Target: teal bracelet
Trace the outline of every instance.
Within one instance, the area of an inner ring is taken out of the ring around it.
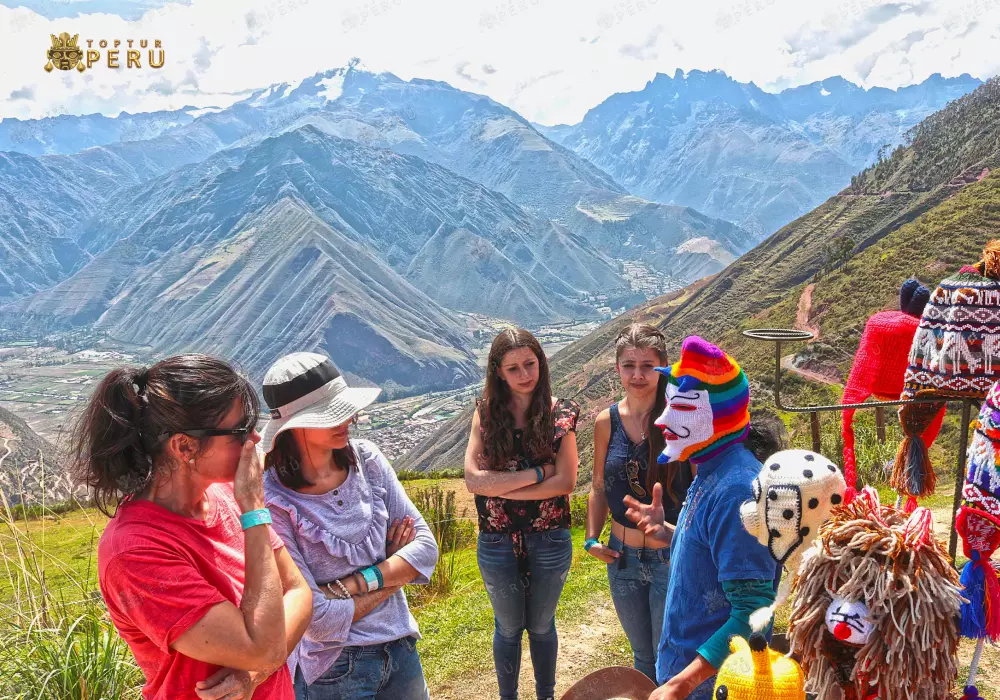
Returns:
[[[584,547],[585,551],[589,551],[592,546],[599,544],[599,540],[595,538],[589,538],[585,540]]]
[[[258,509],[246,512],[240,516],[240,520],[243,531],[252,527],[263,524],[272,524],[272,519],[269,509],[264,509]]]
[[[371,567],[373,569],[378,581],[378,589],[384,588],[384,581],[382,573],[376,564]]]
[[[377,571],[377,567],[370,566],[361,570],[361,573],[366,582],[369,592],[376,590],[380,587],[380,575]]]
[[[536,472],[537,478],[537,483],[541,483],[544,479],[544,471],[542,467],[536,466],[534,468]]]

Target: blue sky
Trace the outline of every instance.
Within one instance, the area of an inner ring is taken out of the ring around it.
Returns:
[[[484,93],[542,124],[573,123],[612,93],[639,89],[658,72],[721,69],[736,79],[773,91],[838,75],[864,86],[896,87],[922,81],[934,72],[953,77],[966,72],[985,80],[1000,72],[1000,0],[699,0],[691,4],[672,0],[189,0],[167,3],[160,0],[8,0],[0,3],[0,65],[0,117],[33,118],[63,113],[118,113],[228,104],[267,84],[296,81],[359,57],[371,70],[387,70],[407,79],[416,77],[443,80],[459,88]],[[65,31],[92,39],[161,39],[168,55],[162,69],[116,70],[98,65],[80,75],[42,70],[50,35]]]
[[[14,8],[22,7],[29,9],[42,16],[49,19],[75,18],[82,14],[113,14],[131,21],[137,20],[149,10],[161,8],[168,4],[168,0],[20,0],[16,2],[3,2],[7,7]],[[190,4],[190,1],[173,0],[179,4]]]

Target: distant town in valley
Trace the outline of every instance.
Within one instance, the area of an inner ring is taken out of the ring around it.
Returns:
[[[27,337],[22,333],[0,328],[0,405],[26,421],[40,436],[59,446],[64,444],[73,419],[101,378],[113,368],[125,364],[149,364],[159,359],[149,349],[120,343],[99,332],[84,330]],[[376,403],[359,416],[356,435],[375,441],[390,460],[398,459],[480,395],[483,385],[478,382],[467,386]],[[595,329],[600,323],[588,320],[531,328],[549,356]],[[467,320],[473,329],[474,350],[481,368],[485,367],[490,344],[497,333],[516,326],[512,322],[476,314],[466,314]]]

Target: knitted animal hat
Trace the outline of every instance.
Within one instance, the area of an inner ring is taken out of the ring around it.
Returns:
[[[690,336],[683,341],[679,360],[668,368],[655,368],[667,377],[666,397],[667,404],[663,414],[655,422],[663,431],[667,446],[657,460],[661,463],[691,459],[696,462],[708,460],[733,444],[745,440],[749,424],[749,384],[745,374],[737,363],[716,346],[697,336]]]
[[[948,697],[957,675],[958,628],[956,622],[962,600],[962,589],[945,547],[934,538],[932,512],[920,507],[908,516],[898,509],[881,505],[877,491],[866,486],[851,503],[836,507],[795,578],[789,636],[793,653],[798,655],[806,675],[806,691],[817,693],[817,700],[841,700],[845,697],[865,698],[874,693],[882,700],[937,700]],[[836,634],[837,622],[846,622],[859,632],[844,634]],[[828,625],[828,618],[835,623],[832,631]]]
[[[753,500],[745,502],[740,509],[741,520],[746,530],[757,539],[786,570],[791,575],[783,577],[774,603],[753,613],[750,619],[751,629],[762,630],[768,625],[776,609],[785,603],[789,597],[791,580],[797,573],[804,554],[818,535],[821,526],[828,518],[832,509],[843,502],[846,488],[845,481],[838,468],[824,456],[805,450],[794,449],[778,452],[769,458],[752,484]]]
[[[763,545],[767,546],[772,556],[792,574],[796,573],[803,553],[818,535],[820,527],[828,518],[833,507],[842,504],[846,488],[845,481],[839,469],[830,460],[814,452],[798,449],[780,451],[769,458],[758,476],[752,483],[753,500],[742,504],[740,514],[744,527]]]
[[[873,394],[877,400],[896,400],[902,392],[913,338],[919,324],[921,315],[930,296],[930,290],[913,278],[904,282],[900,290],[900,311],[880,311],[870,317],[866,324],[842,398],[842,404],[861,403]],[[856,471],[855,440],[853,425],[855,409],[848,409],[843,412],[842,434],[844,446],[844,469],[850,483]]]
[[[805,700],[804,677],[801,667],[792,659],[770,649],[761,633],[753,633],[748,641],[738,635],[729,640],[731,653],[718,672],[713,697],[717,700]]]
[[[919,395],[927,397],[983,399],[1000,372],[1000,241],[991,241],[985,248],[982,260],[974,266],[963,267],[958,273],[942,281],[932,294],[914,337],[901,395],[905,400]],[[899,413],[906,437],[897,456],[891,484],[902,494],[918,497],[933,491],[933,469],[926,454],[936,432],[928,439],[920,436],[942,419],[945,406],[943,402],[929,407],[914,404],[902,406]]]

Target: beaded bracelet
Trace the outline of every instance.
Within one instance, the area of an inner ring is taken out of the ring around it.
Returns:
[[[340,600],[349,600],[351,597],[347,590],[339,580],[333,582],[336,583],[340,586],[340,590],[333,588],[331,583],[324,584],[324,588],[336,598]]]

